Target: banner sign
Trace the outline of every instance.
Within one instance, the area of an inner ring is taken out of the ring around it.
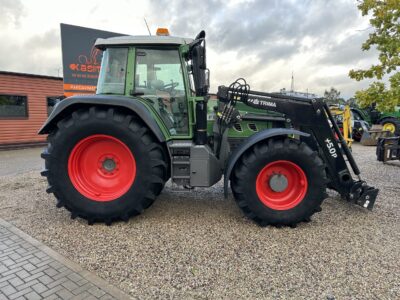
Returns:
[[[75,95],[90,94],[95,94],[100,68],[102,55],[102,51],[94,47],[94,44],[97,38],[106,38],[118,36],[122,36],[123,34],[99,30],[66,24],[61,24],[61,33],[62,53],[63,67],[64,89],[64,95],[67,97]]]

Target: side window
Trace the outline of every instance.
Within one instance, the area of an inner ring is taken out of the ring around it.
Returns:
[[[187,102],[183,77],[182,66],[179,53],[177,49],[164,50],[139,48],[136,52],[135,81],[135,92],[143,98],[148,100],[154,107],[160,116],[172,135],[184,135],[188,134],[188,113]]]
[[[125,81],[126,71],[128,52],[128,48],[108,48],[103,55],[102,63],[100,71],[97,89],[97,94],[124,94],[125,90]]]

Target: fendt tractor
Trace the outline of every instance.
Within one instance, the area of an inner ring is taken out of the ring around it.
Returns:
[[[101,222],[108,224],[120,220],[127,221],[130,217],[141,213],[152,204],[163,189],[166,182],[171,179],[173,185],[191,188],[212,186],[223,178],[224,193],[227,198],[229,182],[235,200],[245,215],[260,225],[289,226],[294,227],[300,222],[307,222],[313,214],[321,210],[321,203],[327,197],[326,188],[334,189],[346,200],[369,209],[373,208],[378,192],[361,179],[360,172],[326,103],[321,99],[306,99],[271,93],[252,91],[244,80],[240,79],[228,86],[218,86],[217,100],[211,100],[209,93],[209,71],[206,64],[205,31],[200,32],[195,39],[172,37],[164,30],[161,36],[126,36],[95,40],[95,46],[104,51],[96,95],[74,96],[61,101],[54,109],[39,133],[48,135],[48,146],[41,155],[45,160],[45,168],[42,173],[48,180],[48,193],[54,193],[58,207],[64,207],[71,212],[71,218],[81,217],[90,223]]]

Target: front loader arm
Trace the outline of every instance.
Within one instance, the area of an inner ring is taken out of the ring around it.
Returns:
[[[369,209],[373,208],[378,193],[378,189],[368,186],[365,182],[361,180],[360,171],[326,103],[321,99],[307,99],[277,94],[273,94],[254,91],[249,91],[247,95],[243,95],[241,99],[237,99],[237,94],[235,101],[241,101],[250,106],[260,109],[277,112],[284,114],[286,121],[296,129],[309,134],[309,137],[299,137],[313,149],[319,153],[325,164],[328,177],[330,179],[329,186],[339,192],[343,198]],[[221,98],[229,99],[232,94],[229,88],[221,86],[218,93]],[[344,156],[346,156],[352,170],[357,179],[354,179],[347,164]]]

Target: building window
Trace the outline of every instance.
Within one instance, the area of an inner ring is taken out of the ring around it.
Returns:
[[[47,100],[47,112],[48,116],[50,115],[54,108],[56,104],[65,98],[65,96],[50,96],[46,98]]]
[[[28,116],[27,109],[27,97],[25,96],[9,95],[1,95],[0,93],[0,118],[15,118],[26,117]]]

